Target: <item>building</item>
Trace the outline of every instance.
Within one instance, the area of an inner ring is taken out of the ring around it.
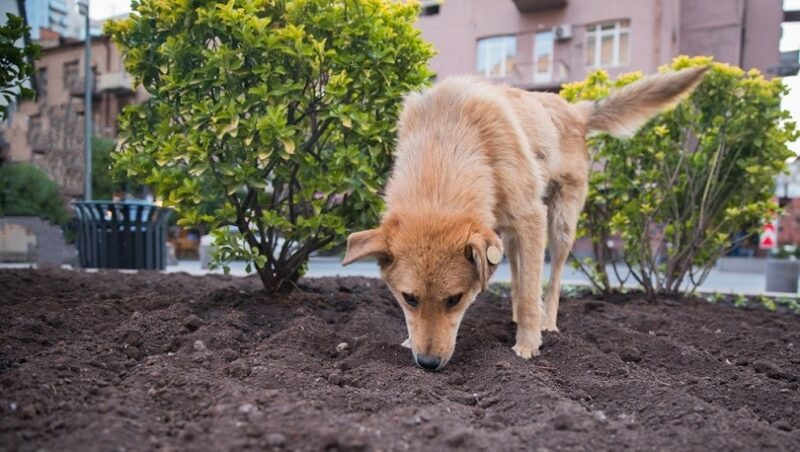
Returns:
[[[0,125],[0,136],[8,145],[2,148],[0,161],[29,161],[44,169],[59,185],[64,196],[70,198],[78,198],[83,196],[84,161],[83,157],[84,131],[84,41],[61,38],[51,30],[43,29],[40,36],[40,43],[50,43],[50,47],[43,48],[40,59],[36,63],[37,101],[21,101],[14,115]],[[94,135],[111,138],[117,135],[117,117],[123,107],[132,103],[139,103],[146,99],[146,94],[141,88],[137,91],[132,88],[132,78],[124,71],[121,54],[108,37],[96,37],[92,39],[93,115]]]
[[[438,78],[456,74],[475,73],[527,89],[556,90],[564,82],[582,80],[592,69],[603,68],[613,75],[633,71],[653,72],[679,54],[712,55],[720,61],[768,72],[780,63],[779,44],[783,14],[781,2],[776,0],[718,0],[711,2],[688,0],[442,0],[424,1],[418,25],[424,38],[432,42],[439,53],[431,63]]]
[[[40,39],[40,29],[48,29],[53,31],[64,37],[77,38],[81,37],[83,30],[83,20],[78,11],[76,0],[25,0],[25,6],[28,24],[31,28],[31,37],[35,40]]]

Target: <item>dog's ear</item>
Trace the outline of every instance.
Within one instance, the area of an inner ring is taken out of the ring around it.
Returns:
[[[502,242],[495,232],[491,231],[484,232],[474,232],[470,234],[465,249],[465,256],[474,264],[481,286],[481,291],[485,290],[488,281],[502,260],[503,251]]]
[[[347,265],[355,261],[368,257],[377,257],[381,265],[385,264],[390,259],[385,234],[380,227],[375,229],[367,230],[354,233],[349,236],[347,242],[347,249],[342,264]]]

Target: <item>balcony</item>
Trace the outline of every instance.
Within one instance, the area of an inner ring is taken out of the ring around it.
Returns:
[[[56,11],[63,14],[68,14],[69,10],[67,3],[63,0],[49,0],[48,5],[49,9]]]
[[[549,9],[565,7],[567,4],[567,0],[513,0],[518,10],[522,13],[529,13]]]
[[[800,70],[800,51],[794,49],[793,51],[781,52],[780,57],[779,64],[775,66],[770,67],[768,71],[770,73],[782,77],[787,77],[797,75]]]
[[[97,82],[97,86],[96,89],[100,92],[108,92],[119,95],[130,94],[134,94],[133,79],[126,71],[120,71],[101,74],[96,78]]]
[[[84,78],[73,78],[68,84],[69,93],[73,97],[84,97],[85,87]],[[92,91],[93,97],[99,97],[100,92],[98,89],[98,78],[99,77],[95,76],[92,85]]]

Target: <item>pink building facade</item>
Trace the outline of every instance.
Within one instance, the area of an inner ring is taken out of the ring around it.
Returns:
[[[779,43],[783,13],[780,0],[717,0],[710,2],[690,0],[460,0],[426,1],[418,25],[426,39],[433,43],[439,53],[431,63],[439,79],[454,74],[478,74],[528,89],[555,90],[564,82],[581,80],[594,68],[604,68],[614,75],[635,70],[653,72],[679,54],[713,55],[717,60],[749,68],[755,67],[766,73],[779,62]]]

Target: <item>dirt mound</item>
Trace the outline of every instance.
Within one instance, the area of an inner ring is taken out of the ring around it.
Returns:
[[[508,449],[612,449],[751,450],[759,448],[796,449],[800,441],[800,317],[719,306],[696,300],[667,301],[653,304],[635,299],[619,302],[567,299],[562,302],[558,334],[547,334],[540,358],[523,362],[512,353],[514,331],[507,294],[483,294],[469,312],[462,326],[455,356],[442,373],[427,373],[413,366],[410,352],[399,345],[406,337],[402,313],[380,281],[367,279],[327,279],[303,281],[301,290],[285,297],[265,295],[257,280],[207,276],[7,270],[0,272],[0,450],[143,450],[159,448],[187,450],[291,449],[296,450]]]

